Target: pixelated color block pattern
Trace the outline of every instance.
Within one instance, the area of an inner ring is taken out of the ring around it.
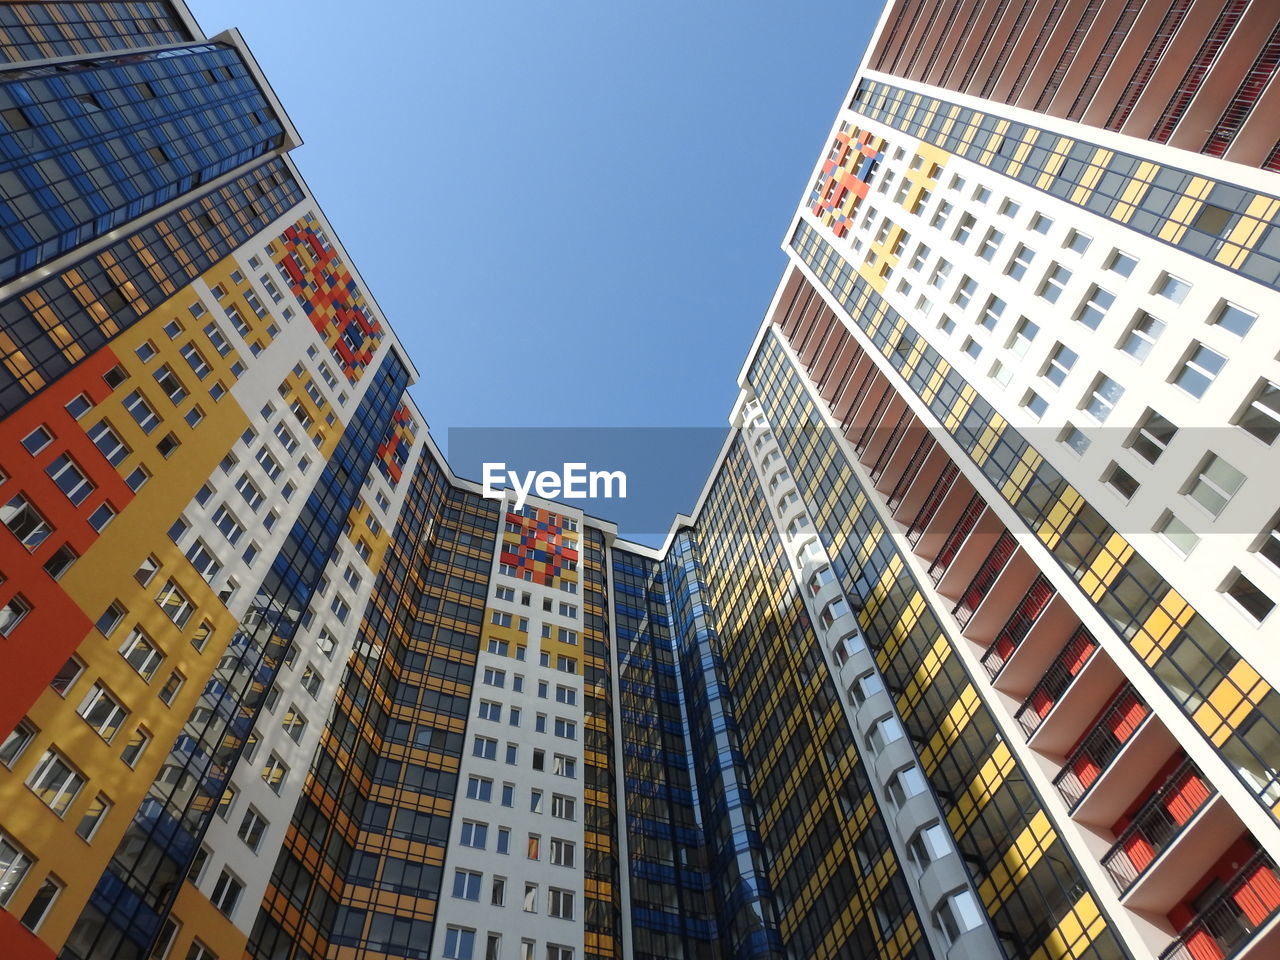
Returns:
[[[882,156],[885,141],[846,123],[837,134],[809,198],[812,212],[839,237],[845,237],[851,228],[854,213],[859,203],[869,192],[871,180]]]
[[[566,561],[571,561],[575,570],[579,554],[577,549],[567,544],[576,542],[576,538],[566,539],[561,516],[538,508],[532,517],[508,511],[507,520],[522,527],[517,539],[515,534],[508,532],[502,546],[501,562],[516,568],[518,578],[548,586],[557,586],[562,573],[566,571]]]
[[[405,404],[401,404],[395,412],[389,425],[387,433],[377,451],[377,461],[380,470],[393,486],[399,483],[411,449],[416,439],[418,426]]]
[[[315,219],[309,215],[285,230],[272,247],[272,255],[279,268],[288,276],[290,287],[314,326],[341,364],[348,381],[356,383],[376,352],[383,335],[382,325],[372,316],[362,291],[332,247],[322,235]]]

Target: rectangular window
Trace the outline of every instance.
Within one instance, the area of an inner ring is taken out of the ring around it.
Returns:
[[[1226,358],[1202,344],[1195,343],[1191,353],[1174,375],[1173,382],[1194,397],[1201,398],[1226,363]]]
[[[210,899],[214,907],[229,918],[234,911],[243,890],[243,884],[232,874],[228,870],[223,870],[210,895]]]
[[[127,710],[100,684],[94,683],[81,702],[77,712],[102,739],[110,743],[128,716]]]
[[[0,906],[6,906],[24,879],[32,863],[31,858],[8,837],[0,832]]]
[[[24,495],[18,493],[0,509],[0,520],[29,552],[34,552],[53,530],[46,520]]]
[[[550,842],[550,863],[571,868],[575,865],[575,844],[570,841],[556,838],[552,838]]]
[[[76,828],[76,834],[86,841],[91,841],[112,807],[111,803],[104,795],[98,794],[90,803]]]
[[[1218,516],[1244,483],[1245,476],[1220,457],[1211,453],[1191,479],[1186,495],[1205,509],[1214,517]]]
[[[1254,390],[1251,398],[1235,422],[1254,437],[1267,444],[1272,444],[1280,433],[1280,386],[1266,380],[1260,380]]]
[[[1126,471],[1113,461],[1104,475],[1104,482],[1114,490],[1126,501],[1130,501],[1139,488],[1138,482]]]
[[[164,659],[164,655],[139,626],[135,627],[126,639],[119,652],[142,677],[149,682]]]
[[[1257,319],[1257,315],[1242,308],[1228,302],[1224,302],[1219,309],[1211,322],[1237,336],[1243,338],[1249,331]]]
[[[1129,330],[1118,345],[1120,349],[1141,363],[1145,359],[1166,327],[1163,322],[1144,312],[1140,312]]]
[[[154,410],[139,391],[136,390],[127,395],[123,403],[125,409],[135,421],[144,433],[150,434],[160,423],[160,419]]]
[[[1053,384],[1060,386],[1077,360],[1077,354],[1065,345],[1058,343],[1050,355],[1048,362],[1041,374]]]
[[[570,920],[574,919],[574,895],[573,891],[550,887],[548,893],[548,914],[553,917]]]
[[[1100,423],[1105,422],[1115,405],[1124,393],[1124,388],[1116,381],[1104,375],[1098,377],[1090,391],[1085,397],[1083,408],[1089,413]]]
[[[84,778],[55,750],[50,749],[44,754],[27,779],[27,784],[38,797],[61,818],[75,799],[85,782]]]
[[[1262,623],[1275,607],[1275,601],[1262,592],[1260,588],[1239,571],[1235,571],[1229,581],[1225,589],[1226,595],[1232,600],[1256,623]]]
[[[1019,244],[1006,268],[1006,274],[1019,281],[1024,277],[1035,256],[1035,252],[1024,245]]]
[[[1046,276],[1039,291],[1040,296],[1052,303],[1057,301],[1066,285],[1071,279],[1072,273],[1060,264],[1054,264]]]
[[[251,806],[246,810],[236,835],[243,841],[250,850],[256,853],[260,846],[263,836],[270,825],[255,808]]]
[[[453,897],[464,900],[479,901],[482,873],[459,869],[454,872]]]
[[[1114,303],[1115,297],[1111,292],[1095,285],[1090,289],[1089,293],[1076,316],[1076,320],[1092,330],[1096,330],[1104,319],[1107,312]]]
[[[263,780],[273,792],[279,794],[288,774],[288,768],[276,754],[272,752],[262,770],[261,775]]]
[[[1135,433],[1130,440],[1129,445],[1133,450],[1150,463],[1156,463],[1177,433],[1177,427],[1166,418],[1153,410],[1148,410]]]
[[[17,725],[6,737],[0,749],[0,763],[10,769],[13,764],[25,751],[36,735],[36,729],[30,721],[24,718]]]

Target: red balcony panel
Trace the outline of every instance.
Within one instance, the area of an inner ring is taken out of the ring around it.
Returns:
[[[1182,930],[1174,942],[1160,954],[1161,960],[1222,960],[1237,955],[1250,946],[1258,946],[1257,957],[1274,955],[1273,951],[1264,953],[1262,941],[1254,942],[1259,932],[1280,913],[1280,871],[1252,837],[1247,835],[1234,845],[1205,875],[1190,895],[1169,913],[1169,920]],[[1266,947],[1274,947],[1276,937],[1274,933],[1266,939]]]
[[[1014,536],[1006,530],[999,537],[972,580],[953,609],[953,614],[962,626],[967,624],[993,584],[1013,556],[1017,546]]]
[[[993,678],[1027,635],[1036,621],[1055,596],[1056,590],[1044,575],[1039,575],[1031,584],[997,635],[995,640],[981,660]]]
[[[958,467],[952,462],[948,462],[945,466],[908,529],[907,538],[913,545],[917,544],[924,531],[937,513],[959,475]]]
[[[976,492],[971,498],[945,541],[941,550],[929,568],[929,575],[937,583],[950,565],[967,537],[974,528],[986,507],[986,503]]]

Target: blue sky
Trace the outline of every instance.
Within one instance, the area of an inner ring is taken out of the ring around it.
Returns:
[[[190,0],[206,33],[239,26],[306,143],[292,154],[357,266],[422,373],[413,393],[440,442],[457,426],[722,426],[736,391],[735,376],[784,266],[779,244],[879,13],[880,4],[846,4],[833,24],[829,8],[762,2],[457,2]]]

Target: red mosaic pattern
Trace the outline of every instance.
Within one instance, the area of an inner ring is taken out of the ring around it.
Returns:
[[[859,203],[869,193],[871,180],[882,157],[885,141],[855,127],[848,127],[837,134],[809,198],[812,213],[833,230],[837,237],[845,237],[852,227],[853,215]]]
[[[500,558],[502,563],[515,567],[519,578],[542,585],[556,586],[562,573],[577,569],[579,553],[575,546],[568,545],[577,543],[577,535],[572,533],[566,535],[562,516],[543,509],[531,509],[532,517],[514,512],[507,512],[506,520],[521,527],[517,540],[510,539],[515,535],[508,532],[502,546]]]

